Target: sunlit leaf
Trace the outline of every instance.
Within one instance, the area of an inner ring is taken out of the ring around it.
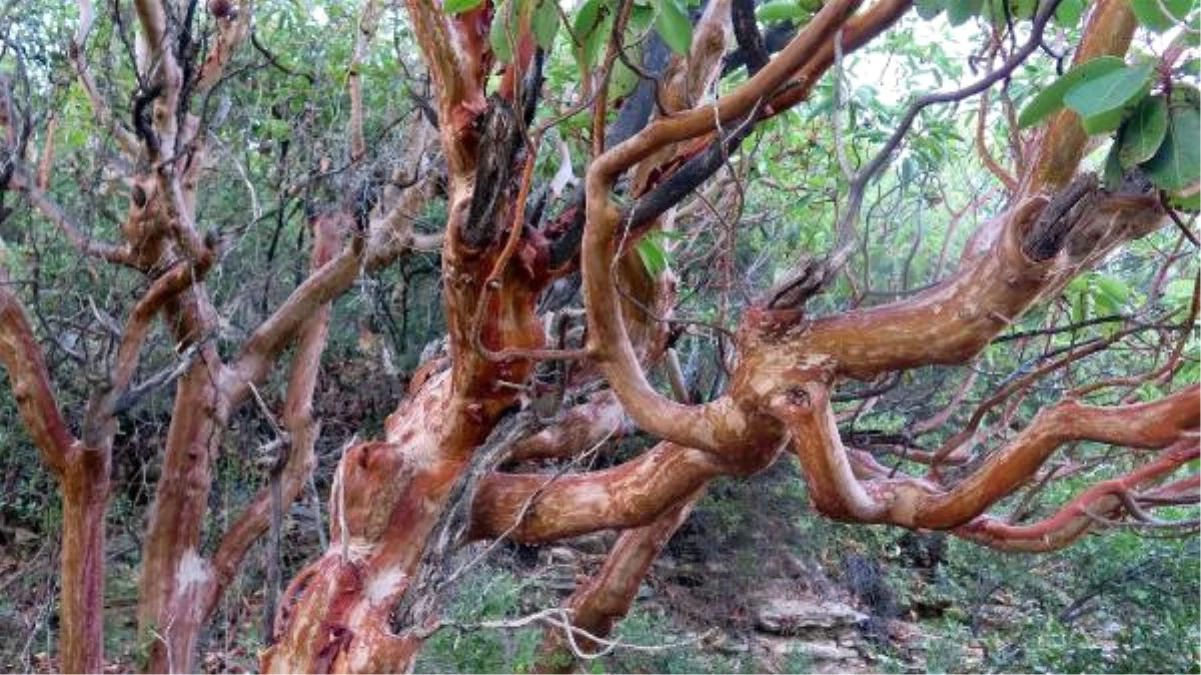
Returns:
[[[1077,65],[1039,92],[1021,111],[1018,121],[1021,128],[1027,128],[1040,122],[1063,107],[1064,95],[1077,84],[1112,72],[1122,67],[1123,61],[1119,58],[1111,56],[1103,56]]]
[[[1088,79],[1075,85],[1064,94],[1064,104],[1080,114],[1085,131],[1092,134],[1101,134],[1118,128],[1127,109],[1138,102],[1149,88],[1155,65],[1149,62],[1124,67],[1094,78]]]
[[[773,0],[759,7],[756,13],[758,19],[766,23],[770,23],[794,20],[808,15],[807,11],[794,0]]]
[[[1066,28],[1073,28],[1078,25],[1087,7],[1087,0],[1061,0],[1056,8],[1055,15],[1056,21],[1062,26]]]
[[[668,261],[666,253],[653,236],[648,236],[643,238],[637,243],[636,248],[640,257],[650,275],[656,277],[666,270],[668,266]]]

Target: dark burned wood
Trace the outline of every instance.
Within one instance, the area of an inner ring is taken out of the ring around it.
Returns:
[[[683,200],[686,196],[711,177],[726,161],[729,156],[754,129],[757,111],[752,111],[751,116],[738,121],[728,133],[715,140],[699,154],[693,157],[658,186],[638,199],[622,216],[630,229],[635,231]]]
[[[829,267],[824,259],[806,259],[800,261],[794,270],[765,294],[762,305],[768,309],[798,309],[803,307],[808,300],[823,289],[827,281],[831,280],[833,276]]]
[[[132,110],[133,124],[138,135],[145,144],[152,157],[157,156],[160,150],[158,137],[153,128],[153,123],[151,115],[151,103],[163,93],[163,84],[156,83],[147,88],[140,88],[135,95]]]
[[[1065,239],[1079,221],[1084,210],[1079,207],[1088,205],[1097,192],[1098,182],[1095,174],[1086,174],[1077,178],[1067,189],[1055,196],[1045,208],[1024,238],[1023,251],[1031,260],[1040,261],[1049,259],[1062,250]]]
[[[627,140],[644,127],[649,122],[657,97],[656,88],[670,60],[671,52],[657,33],[652,33],[643,50],[642,68],[657,79],[642,79],[631,95],[627,97],[620,109],[616,119],[606,131],[606,146],[610,148]],[[585,191],[581,184],[572,197],[568,210],[575,209],[570,222],[563,230],[562,235],[555,239],[551,248],[550,263],[552,267],[559,267],[570,261],[578,252],[585,222]]]
[[[755,15],[755,5],[754,0],[734,0],[731,10],[734,34],[740,49],[744,54],[748,77],[752,76],[768,63],[769,57],[763,36],[759,30]]]
[[[493,241],[497,233],[496,212],[505,195],[512,192],[514,185],[514,164],[522,139],[519,121],[511,105],[496,95],[489,98],[489,108],[483,116],[473,194],[468,217],[460,229],[460,239],[469,249],[482,249]]]
[[[545,80],[544,69],[546,57],[545,51],[540,46],[535,52],[532,65],[522,84],[522,94],[523,121],[526,126],[532,124]]]
[[[791,22],[786,22],[775,25],[762,34],[763,45],[767,56],[779,51],[791,41],[797,32],[797,26]],[[727,55],[723,61],[721,77],[728,76],[744,66],[749,66],[749,52],[740,44],[740,48]]]

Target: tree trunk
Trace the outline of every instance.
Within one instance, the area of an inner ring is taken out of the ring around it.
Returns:
[[[61,479],[63,529],[60,624],[60,654],[62,671],[68,673],[94,673],[103,671],[104,578],[105,570],[105,518],[110,486],[110,451],[106,448],[80,448]]]

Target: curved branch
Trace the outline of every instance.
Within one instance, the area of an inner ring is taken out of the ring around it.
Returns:
[[[1085,406],[1069,399],[1043,411],[1013,441],[987,459],[977,470],[949,490],[919,479],[905,478],[859,482],[854,476],[836,428],[826,385],[810,383],[795,387],[791,396],[774,398],[771,409],[786,422],[817,508],[831,517],[859,522],[890,523],[914,528],[952,529],[968,522],[1032,477],[1058,447],[1069,441],[1084,440],[1136,448],[1164,448],[1185,438],[1201,424],[1201,412],[1196,403],[1201,388],[1196,385],[1151,403],[1108,407]]]
[[[361,238],[356,236],[350,245],[308,277],[271,316],[260,325],[246,342],[232,368],[238,379],[239,390],[248,383],[260,381],[272,363],[311,316],[318,312],[321,307],[350,287],[359,276],[365,247]],[[333,226],[343,229],[350,229],[349,215],[338,213],[320,217],[335,221]],[[240,396],[229,394],[234,400]]]
[[[217,35],[212,48],[202,64],[196,76],[195,84],[192,90],[194,94],[204,94],[217,84],[238,47],[245,41],[250,32],[253,3],[245,1],[236,6],[232,0],[226,3],[230,8],[221,16],[212,16],[217,26]],[[209,3],[210,8],[221,5],[219,3]]]
[[[858,0],[834,0],[826,5],[780,55],[737,89],[715,103],[658,120],[628,140],[606,151],[591,164],[586,176],[586,223],[581,262],[587,303],[589,347],[620,400],[640,427],[667,440],[714,453],[729,449],[730,442],[743,436],[748,428],[748,415],[727,401],[696,407],[679,405],[655,392],[647,381],[627,334],[610,262],[618,252],[619,213],[612,201],[612,187],[622,172],[668,145],[701,135],[746,116],[815,54],[823,43],[842,25],[858,4]]]
[[[366,56],[366,52],[376,32],[382,5],[378,0],[365,0],[359,19],[355,36],[347,80],[351,106],[350,117],[350,158],[353,163],[362,160],[366,153],[366,147],[363,132],[362,86],[360,69]]]
[[[1182,440],[1162,452],[1156,460],[1122,477],[1096,484],[1054,514],[1037,522],[1020,525],[1009,524],[1002,519],[983,516],[951,531],[955,536],[992,548],[1009,551],[1048,552],[1068,546],[1097,525],[1096,515],[1116,513],[1123,507],[1123,495],[1140,486],[1163,478],[1188,462],[1201,456],[1195,438]],[[1197,480],[1193,477],[1173,484],[1164,488],[1184,486],[1195,493]]]
[[[33,183],[19,165],[15,165],[9,185],[25,195],[32,206],[63,233],[72,247],[85,255],[128,266],[134,266],[135,264],[130,248],[127,244],[118,246],[97,241],[84,234],[49,195]]]
[[[783,446],[777,441],[741,455],[736,461],[721,462],[708,453],[667,442],[661,443],[637,458],[607,470],[558,477],[533,474],[492,474],[484,479],[474,502],[469,537],[475,539],[506,535],[509,539],[527,543],[544,542],[605,529],[642,527],[657,519],[668,509],[684,500],[709,480],[720,475],[746,475],[762,469],[775,460]]]
[[[1088,138],[1075,112],[1067,108],[1056,114],[1041,132],[1035,144],[1035,153],[1021,180],[1021,192],[1028,195],[1061,189],[1071,181],[1079,166]],[[1129,2],[1125,0],[1098,0],[1084,29],[1080,45],[1073,59],[1073,65],[1085,62],[1102,55],[1124,55],[1129,48],[1137,23]]]

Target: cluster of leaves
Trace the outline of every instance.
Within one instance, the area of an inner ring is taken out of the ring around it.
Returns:
[[[550,51],[561,28],[561,6],[554,0],[501,0],[494,8],[495,14],[490,26],[490,44],[495,58],[504,63],[512,63],[521,26],[529,26],[539,48]],[[632,10],[625,44],[634,44],[638,40],[630,40],[652,25],[667,45],[680,54],[687,54],[692,40],[692,25],[687,6],[679,0],[637,0]],[[611,34],[614,17],[613,5],[602,0],[585,0],[576,8],[569,33],[572,44],[571,50],[583,74],[596,64],[602,48]],[[442,6],[448,14],[456,15],[479,9],[485,0],[449,0]],[[617,81],[623,79],[615,73]]]
[[[1083,129],[1090,135],[1113,134],[1114,140],[1105,165],[1105,181],[1111,188],[1120,185],[1124,174],[1136,168],[1144,172],[1154,185],[1168,195],[1173,207],[1194,212],[1201,208],[1201,94],[1194,86],[1180,79],[1187,75],[1196,76],[1199,61],[1195,58],[1173,68],[1173,61],[1185,47],[1197,47],[1195,0],[1137,0],[1131,4],[1142,26],[1158,34],[1180,26],[1182,30],[1161,59],[1148,58],[1132,63],[1110,56],[1098,57],[1076,65],[1037,94],[1023,109],[1018,120],[1021,128],[1033,127],[1066,106],[1079,116]]]

